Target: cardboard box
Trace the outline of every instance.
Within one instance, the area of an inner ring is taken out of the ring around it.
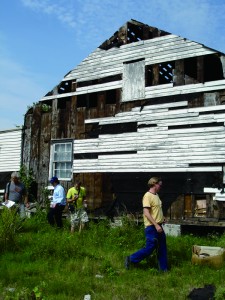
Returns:
[[[211,267],[218,268],[222,267],[225,257],[225,249],[220,247],[216,247],[202,246],[194,245],[192,248],[192,260],[191,258],[192,264],[199,265],[207,265]]]

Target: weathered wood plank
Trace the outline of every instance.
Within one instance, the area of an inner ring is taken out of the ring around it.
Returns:
[[[183,172],[187,173],[192,172],[221,172],[222,168],[217,166],[207,167],[191,167],[187,168],[177,167],[170,167],[172,168],[163,167],[159,168],[154,166],[150,167],[147,167],[143,166],[138,168],[134,167],[126,168],[119,167],[121,168],[115,167],[113,166],[109,168],[108,166],[104,167],[100,166],[98,167],[97,165],[94,169],[89,163],[85,166],[86,165],[82,165],[80,166],[79,164],[73,167],[73,172],[78,173],[87,173],[85,172],[91,173],[95,173],[102,172],[100,173],[111,172],[115,172],[119,173],[128,172],[137,172],[137,171],[141,173],[148,172],[155,172],[157,169],[157,172],[172,172],[170,173],[177,172]]]
[[[114,89],[123,87],[122,86],[122,80],[118,80],[120,81],[115,81],[106,83],[93,85],[85,87],[79,88],[77,88],[76,92],[76,96],[77,95],[88,93],[91,93],[101,91]]]

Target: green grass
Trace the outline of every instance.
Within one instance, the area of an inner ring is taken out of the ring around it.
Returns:
[[[0,249],[1,253],[0,262],[0,299],[38,299],[61,300],[84,299],[85,294],[91,294],[91,300],[149,300],[174,300],[186,299],[192,288],[202,287],[206,284],[214,284],[216,288],[216,300],[225,299],[224,281],[225,275],[225,266],[218,270],[205,266],[191,265],[192,245],[196,244],[203,245],[225,247],[225,236],[212,235],[207,237],[196,237],[192,235],[186,235],[178,237],[167,237],[168,255],[170,271],[164,274],[157,272],[157,263],[155,254],[147,261],[143,261],[138,268],[133,268],[128,271],[124,269],[124,257],[141,248],[145,243],[144,231],[142,226],[136,226],[128,221],[124,226],[116,228],[109,227],[107,222],[90,223],[88,228],[80,233],[76,232],[71,236],[69,222],[64,220],[64,230],[57,230],[48,226],[45,214],[40,212],[35,216],[22,222],[13,219],[14,226],[8,241],[4,229],[4,223],[6,216],[1,214],[0,223]]]

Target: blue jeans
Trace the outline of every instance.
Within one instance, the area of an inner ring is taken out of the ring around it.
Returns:
[[[145,228],[146,243],[145,247],[130,255],[130,261],[133,263],[138,263],[152,254],[155,249],[157,252],[157,257],[160,271],[167,271],[168,267],[167,259],[167,255],[166,236],[164,232],[164,230],[162,233],[158,233],[154,226],[153,225]]]
[[[50,208],[49,213],[48,211],[47,217],[48,221],[51,226],[54,226],[55,222],[58,228],[62,228],[63,227],[62,218],[62,213],[65,207],[65,205],[61,205],[57,204],[54,208]]]

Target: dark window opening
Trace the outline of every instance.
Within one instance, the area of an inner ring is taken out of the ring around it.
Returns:
[[[99,155],[103,155],[105,156],[109,155],[113,155],[117,154],[115,155],[127,154],[125,155],[130,154],[137,154],[137,151],[114,151],[112,152],[106,152],[90,153],[84,153],[74,154],[74,159],[97,159]]]
[[[130,23],[127,31],[127,39],[130,43],[142,40],[143,38],[143,32],[142,27],[133,25],[131,24]]]
[[[120,74],[116,74],[118,75],[108,76],[103,78],[92,80],[80,82],[77,82],[77,88],[88,86],[99,84],[108,83],[106,82],[111,82],[115,81],[122,80],[122,75]]]
[[[58,94],[68,93],[71,92],[72,81],[62,81],[58,86]]]
[[[89,109],[90,108],[96,108],[98,103],[98,93],[89,93],[91,94],[87,94],[79,95],[77,97],[77,108],[85,107]]]
[[[100,134],[117,134],[131,132],[137,132],[137,122],[132,122],[128,123],[122,123],[116,124],[102,125],[100,129]]]
[[[173,62],[164,62],[166,63],[157,64],[153,66],[154,65],[147,65],[145,69],[145,74],[146,86],[151,86],[156,85],[165,84],[173,82],[173,70],[175,66],[175,63]]]
[[[147,65],[145,68],[145,86],[152,86],[153,84],[153,69],[151,65]]]
[[[210,81],[219,80],[224,79],[223,72],[222,64],[219,57],[215,55],[207,55],[205,56],[204,57],[204,80],[205,82]]]
[[[66,109],[67,102],[71,101],[70,100],[70,97],[65,97],[67,98],[59,98],[57,102],[57,109]]]
[[[184,69],[185,79],[188,80],[186,79],[190,78],[195,81],[197,80],[197,57],[190,57],[192,58],[188,58],[184,59]]]
[[[81,82],[77,82],[77,88],[83,87],[87,86],[94,85],[98,84],[98,79],[93,80],[85,81]]]
[[[166,63],[168,62],[160,64],[159,65],[159,84],[164,84],[173,82],[173,71],[172,71],[174,67],[174,62],[170,63]]]
[[[113,89],[115,90],[107,90],[103,92],[99,92],[86,94],[78,95],[77,98],[77,108],[85,107],[89,109],[90,108],[94,108],[98,107],[98,100],[106,104],[116,104],[119,97],[119,90],[117,89]]]
[[[86,131],[85,133],[87,138],[97,138],[100,136],[98,135],[107,134],[117,134],[131,132],[137,132],[137,122],[131,122],[129,123],[122,123],[114,124],[100,125],[97,123],[92,125],[91,129],[87,130]],[[88,127],[89,126],[85,127],[88,128]]]
[[[116,94],[117,90],[107,90],[105,93],[105,104],[116,104],[117,96]]]
[[[96,108],[98,104],[98,93],[92,93],[88,95],[88,103],[87,108]]]
[[[83,95],[78,95],[77,98],[77,108],[83,107],[87,107],[87,99],[86,101],[87,95],[85,94]]]

